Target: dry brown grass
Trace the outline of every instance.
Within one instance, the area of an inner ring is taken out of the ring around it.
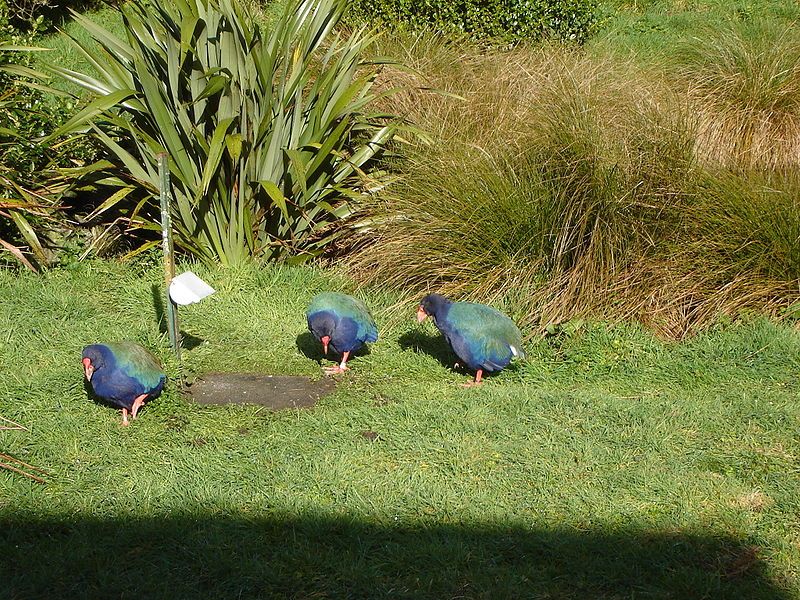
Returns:
[[[759,490],[755,490],[750,492],[741,494],[734,499],[733,504],[736,507],[752,512],[760,512],[773,504],[773,500],[768,496]]]
[[[776,314],[800,298],[800,183],[791,168],[781,176],[742,171],[742,161],[732,161],[711,146],[707,110],[721,110],[706,102],[700,111],[694,88],[678,85],[667,70],[648,69],[620,59],[597,57],[555,46],[487,52],[477,47],[419,38],[408,44],[389,39],[381,52],[399,57],[410,70],[384,70],[382,85],[403,87],[388,106],[428,133],[428,138],[412,135],[402,153],[403,180],[367,213],[370,226],[353,244],[347,266],[360,282],[406,290],[411,298],[430,290],[505,306],[519,321],[534,328],[580,316],[641,320],[668,337],[681,337],[720,316],[754,308]],[[769,160],[790,155],[773,143]]]
[[[679,74],[696,109],[698,118],[698,152],[702,158],[718,164],[748,168],[796,168],[800,163],[800,31],[797,27],[779,28],[772,23],[756,21],[735,24],[718,30],[703,30],[677,53],[677,63],[674,67]]]

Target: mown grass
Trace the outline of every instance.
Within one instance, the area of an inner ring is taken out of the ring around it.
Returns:
[[[727,29],[734,23],[745,23],[762,20],[769,21],[782,28],[790,27],[800,19],[800,7],[792,0],[607,0],[601,3],[603,25],[589,42],[589,47],[592,52],[629,55],[648,62],[670,59],[677,47],[687,40],[700,37],[711,28],[718,30]]]
[[[494,377],[478,390],[459,387],[469,376],[451,369],[452,359],[432,328],[413,323],[413,310],[398,312],[396,295],[363,293],[381,326],[381,340],[351,363],[353,369],[315,409],[270,413],[252,406],[196,407],[180,396],[176,385],[180,373],[156,321],[152,287],[161,283],[159,267],[90,262],[39,277],[0,272],[0,415],[23,423],[30,431],[0,431],[1,450],[49,471],[44,487],[0,470],[0,597],[139,597],[678,598],[793,598],[800,594],[800,500],[798,454],[800,343],[796,330],[761,319],[723,325],[683,343],[662,343],[640,328],[574,322],[551,336],[528,343],[528,360]],[[218,290],[214,296],[180,312],[188,343],[183,368],[187,378],[206,371],[252,371],[319,376],[318,355],[301,352],[305,305],[319,289],[354,289],[346,278],[314,269],[272,266],[222,270],[195,269]],[[131,428],[121,428],[117,412],[88,400],[81,377],[80,348],[88,342],[125,338],[139,340],[164,360],[171,381],[164,395],[145,408]]]

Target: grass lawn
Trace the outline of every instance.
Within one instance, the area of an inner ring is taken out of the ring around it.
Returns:
[[[528,344],[528,360],[471,390],[458,386],[470,376],[450,369],[451,358],[431,325],[417,326],[412,308],[398,313],[391,296],[365,295],[381,327],[381,339],[339,381],[337,391],[313,409],[272,413],[252,406],[197,407],[182,399],[177,389],[178,367],[156,322],[152,287],[162,279],[158,265],[131,267],[95,262],[41,276],[0,274],[0,415],[25,424],[30,431],[0,431],[0,450],[49,471],[46,486],[0,470],[0,598],[248,598],[710,598],[787,599],[800,597],[800,361],[800,334],[762,319],[728,325],[680,344],[665,344],[633,326],[590,325]],[[195,268],[218,292],[202,303],[181,310],[182,328],[190,335],[183,368],[188,378],[205,371],[243,371],[320,376],[319,354],[308,350],[303,311],[313,294],[324,289],[350,290],[348,281],[318,270],[273,266],[213,271]],[[121,428],[119,412],[91,401],[83,386],[79,352],[85,343],[128,338],[140,341],[164,360],[170,380],[165,394],[144,409],[131,427]]]
[[[644,61],[664,61],[671,63],[677,47],[707,37],[715,31],[729,29],[733,23],[768,24],[784,29],[797,23],[800,18],[800,5],[794,0],[600,0],[601,23],[597,34],[588,42],[588,47],[599,54],[614,53],[630,54]]]

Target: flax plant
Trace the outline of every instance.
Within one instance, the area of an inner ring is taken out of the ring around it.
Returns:
[[[371,90],[377,64],[365,65],[360,57],[373,36],[360,30],[345,38],[335,29],[345,7],[345,0],[302,0],[291,2],[269,32],[264,32],[236,0],[181,0],[165,4],[135,0],[121,7],[127,38],[122,41],[83,16],[74,15],[102,50],[72,39],[99,76],[93,77],[54,65],[51,70],[96,95],[96,99],[55,134],[64,134],[90,128],[121,165],[120,192],[99,208],[101,212],[121,202],[130,202],[130,191],[145,190],[144,198],[129,211],[130,224],[136,228],[158,228],[144,207],[159,189],[157,156],[166,154],[172,179],[173,219],[178,244],[206,262],[237,263],[254,256],[304,258],[318,254],[338,233],[333,225],[350,214],[354,204],[381,183],[381,174],[372,169],[372,160],[394,131],[383,115],[366,112],[375,95]]]

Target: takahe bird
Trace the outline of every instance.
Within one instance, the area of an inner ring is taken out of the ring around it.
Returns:
[[[308,329],[323,345],[323,349],[326,355],[329,347],[342,355],[341,363],[337,366],[324,369],[326,374],[343,373],[347,368],[346,364],[351,352],[355,351],[368,342],[375,342],[378,338],[377,328],[373,318],[362,301],[342,293],[332,292],[323,292],[313,298],[306,312]]]
[[[512,320],[494,308],[482,304],[467,302],[453,302],[438,294],[429,294],[422,299],[417,311],[418,322],[423,322],[429,315],[455,353],[468,367],[476,372],[474,381],[466,386],[479,385],[484,371],[491,372],[499,371],[507,366],[514,357],[524,358],[521,333]]]
[[[133,418],[136,419],[138,411],[146,399],[155,397],[162,391],[167,377],[158,362],[146,349],[133,342],[124,341],[112,343],[88,345],[83,349],[82,360],[86,378],[90,383],[96,395],[122,409],[122,425],[128,426],[128,410]]]

